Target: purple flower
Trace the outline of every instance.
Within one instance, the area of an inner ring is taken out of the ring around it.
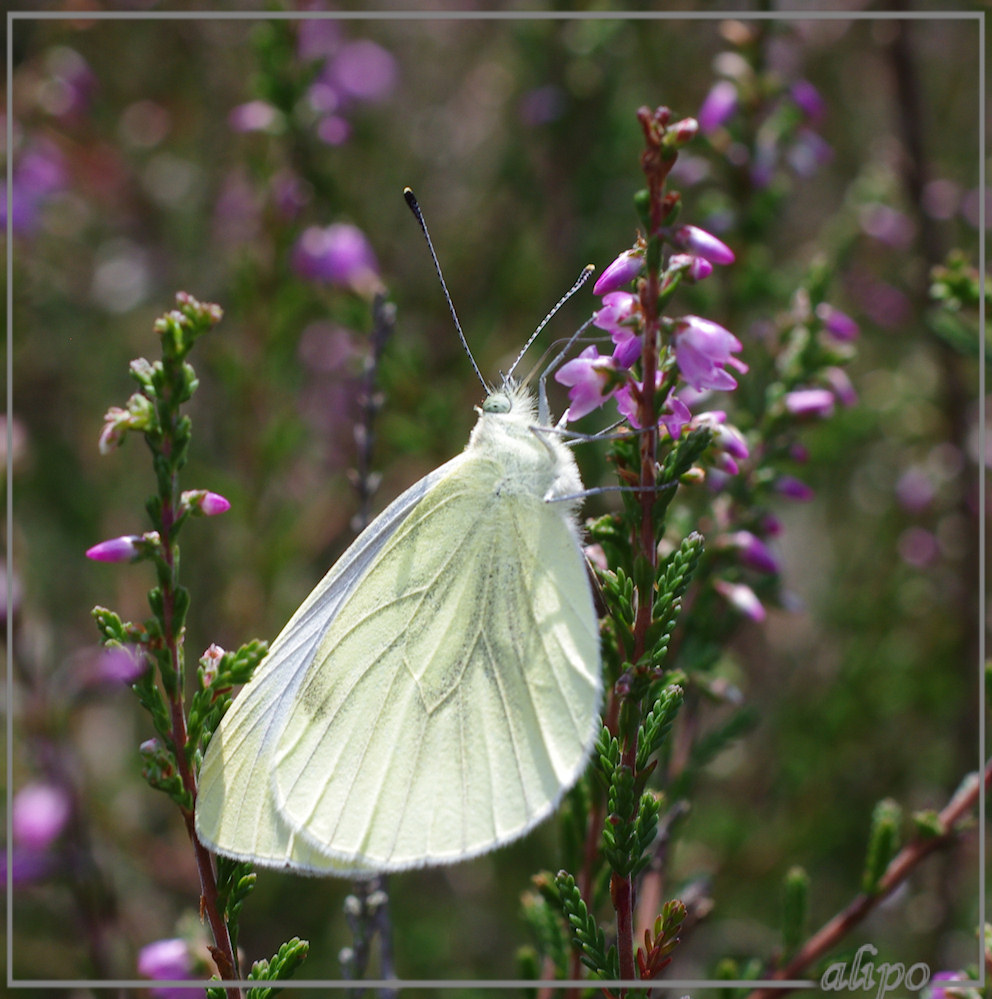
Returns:
[[[672,392],[669,392],[658,418],[659,425],[664,426],[672,440],[678,439],[684,426],[692,419],[692,415],[686,403]],[[641,382],[628,382],[619,388],[615,394],[618,410],[635,428],[641,428],[635,391],[639,393],[644,389]],[[656,372],[656,385],[660,385],[663,377],[662,372]]]
[[[735,259],[733,251],[724,243],[715,236],[703,229],[690,225],[681,225],[668,233],[671,242],[678,248],[702,257],[713,264],[725,265],[733,263]]]
[[[726,422],[726,413],[720,410],[701,412],[693,420],[693,427],[706,426],[710,428],[713,433],[716,446],[737,460],[746,460],[749,456],[749,449],[742,433],[735,425]]]
[[[750,531],[742,530],[726,536],[722,541],[724,545],[737,549],[744,564],[759,572],[771,574],[777,574],[780,570],[778,562],[771,550],[765,542]]]
[[[683,273],[683,279],[689,283],[695,283],[709,277],[713,270],[713,265],[703,257],[690,254],[681,253],[672,255],[669,261],[669,271],[682,269]]]
[[[230,509],[231,504],[226,498],[219,494],[205,490],[188,490],[181,493],[180,501],[182,506],[190,508],[194,513],[198,512],[209,517],[226,512]]]
[[[138,555],[140,550],[138,545],[143,540],[141,536],[128,535],[105,540],[90,548],[85,553],[86,557],[96,561],[109,562],[122,562],[134,560]]]
[[[58,117],[69,117],[85,111],[96,88],[97,80],[85,59],[75,50],[66,46],[57,46],[46,53],[46,68],[51,75],[40,89],[39,101],[46,111]]]
[[[635,279],[640,273],[643,267],[644,259],[642,255],[632,250],[626,250],[621,253],[602,273],[595,283],[593,290],[594,294],[600,296],[615,292]]]
[[[147,665],[142,654],[132,647],[119,646],[103,649],[97,660],[93,676],[96,681],[116,685],[131,685],[147,670]]]
[[[14,794],[11,817],[12,831],[15,842],[29,850],[44,851],[61,834],[69,819],[71,811],[70,801],[64,789],[54,785],[41,783],[31,783]]]
[[[143,947],[139,952],[137,964],[139,974],[146,978],[158,981],[171,981],[193,978],[193,962],[188,943],[180,937],[156,941]],[[174,987],[152,988],[151,992],[160,999],[183,999],[198,995],[202,996],[202,988],[197,990]]]
[[[789,475],[783,475],[774,484],[775,490],[785,497],[796,501],[805,502],[812,500],[816,494],[813,489],[799,479]]]
[[[13,228],[16,233],[30,234],[38,228],[42,206],[55,193],[65,186],[67,178],[62,154],[55,145],[47,142],[38,142],[29,146],[16,158],[13,171],[12,216]],[[0,184],[0,225],[7,226],[6,181]]]
[[[344,223],[336,223],[326,227],[310,226],[302,233],[293,250],[293,265],[301,276],[310,280],[327,282],[356,289],[366,288],[378,279],[379,269],[375,255],[370,244],[362,231],[355,226]]]
[[[806,416],[827,417],[833,414],[835,401],[833,393],[827,389],[819,388],[808,388],[795,390],[787,393],[784,398],[785,409],[790,413],[801,417]]]
[[[744,615],[757,622],[763,621],[767,615],[764,607],[751,588],[744,584],[731,582],[723,580],[716,580],[713,587],[726,599],[730,605]]]
[[[825,104],[817,88],[808,81],[800,79],[793,83],[790,89],[791,97],[796,104],[811,121],[819,121],[825,114]]]
[[[628,292],[613,291],[603,295],[603,307],[595,312],[593,318],[594,325],[610,333],[616,347],[613,357],[619,367],[627,368],[641,355],[641,339],[637,325],[640,307],[640,303],[637,296]]]
[[[857,393],[846,372],[839,367],[831,366],[823,370],[823,375],[835,397],[843,406],[848,407],[855,405],[858,399]]]
[[[816,314],[823,324],[826,331],[835,339],[841,342],[850,342],[857,338],[859,334],[858,324],[846,314],[826,303],[822,303],[816,307]]]
[[[262,100],[255,100],[238,105],[229,112],[228,119],[229,126],[234,132],[275,131],[280,121],[281,116],[277,109],[271,104]]]
[[[697,316],[689,315],[681,318],[675,322],[675,350],[677,363],[684,378],[695,389],[733,390],[738,383],[725,369],[725,365],[730,364],[742,372],[748,371],[746,364],[730,355],[742,349],[740,341],[725,328],[714,322]]]
[[[342,45],[342,38],[340,22],[327,18],[320,18],[299,21],[297,44],[298,55],[302,61],[310,61],[330,56]]]
[[[324,74],[345,98],[372,101],[382,99],[391,92],[396,82],[397,70],[393,56],[379,45],[369,40],[359,40],[346,43],[329,62]]]
[[[582,351],[578,357],[566,363],[555,374],[555,380],[564,385],[569,386],[569,397],[568,422],[574,421],[603,405],[610,396],[616,383],[616,369],[612,358],[599,355],[595,346],[589,346]]]
[[[736,86],[728,80],[722,80],[715,83],[705,98],[699,110],[697,117],[700,128],[704,134],[710,134],[722,126],[735,112],[738,102],[738,94]]]
[[[958,981],[962,981],[966,980],[966,976],[961,972],[942,971],[933,975],[926,993],[927,999],[951,999],[948,995],[948,990],[944,986]],[[951,988],[951,996],[955,996],[959,994]],[[936,983],[941,983],[939,986],[935,987]]]

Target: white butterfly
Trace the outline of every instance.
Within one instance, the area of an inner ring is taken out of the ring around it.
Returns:
[[[519,838],[549,815],[582,772],[597,731],[602,688],[598,625],[575,517],[583,488],[572,453],[558,436],[540,430],[532,394],[509,379],[486,398],[465,450],[409,488],[371,523],[326,575],[280,633],[255,676],[237,697],[209,743],[199,780],[195,827],[202,842],[220,854],[314,874],[348,875],[458,862]]]

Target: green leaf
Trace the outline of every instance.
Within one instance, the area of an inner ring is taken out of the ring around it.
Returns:
[[[902,815],[901,807],[893,799],[883,799],[876,804],[872,817],[865,865],[862,881],[862,891],[868,895],[876,894],[879,888],[879,883],[889,864],[899,848],[899,831]]]
[[[783,941],[785,954],[790,955],[796,950],[805,937],[808,911],[809,889],[810,880],[807,873],[802,867],[794,866],[787,872],[784,882],[783,917]]]
[[[565,871],[560,871],[555,880],[563,913],[571,926],[574,946],[579,950],[581,962],[600,978],[608,979],[618,977],[613,970],[617,965],[616,954],[611,958],[607,952],[605,932],[599,927],[594,916],[590,913],[573,876]]]
[[[266,981],[287,980],[291,977],[307,957],[309,949],[309,943],[294,937],[282,945],[274,956],[269,960],[256,961],[247,977],[250,981]],[[248,988],[247,999],[270,999],[283,989],[270,987]]]

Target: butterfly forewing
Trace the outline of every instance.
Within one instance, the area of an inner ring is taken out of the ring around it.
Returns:
[[[544,501],[544,487],[512,480],[517,467],[470,446],[462,462],[436,481],[370,564],[360,584],[348,595],[324,634],[295,696],[273,759],[272,794],[283,820],[318,852],[373,869],[396,869],[470,857],[523,834],[549,813],[582,768],[594,731],[600,692],[598,634],[585,565],[573,532],[560,507]],[[539,443],[535,460],[552,463]]]

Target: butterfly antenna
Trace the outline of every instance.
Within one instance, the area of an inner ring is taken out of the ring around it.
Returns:
[[[454,322],[458,335],[476,374],[483,386],[488,393],[489,388],[476,362],[468,345],[445,282],[437,256],[422,212],[414,194],[409,187],[405,187],[403,192],[407,203],[415,217],[425,237],[443,292]]]
[[[505,377],[509,378],[533,342],[563,305],[576,293],[591,275],[595,269],[592,264],[588,264],[583,269],[578,278],[573,285],[558,301],[541,322],[525,344]]]

